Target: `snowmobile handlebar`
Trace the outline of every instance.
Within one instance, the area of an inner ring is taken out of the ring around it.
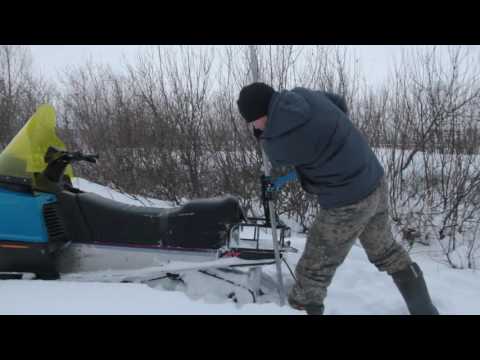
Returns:
[[[44,159],[47,164],[46,168],[42,174],[47,180],[56,184],[60,184],[64,178],[64,174],[67,166],[74,162],[85,161],[95,163],[99,157],[97,154],[91,154],[87,155],[80,152],[70,152],[53,147],[49,147],[45,155]]]
[[[45,156],[45,162],[50,165],[54,162],[60,161],[69,164],[76,161],[85,161],[95,163],[99,156],[98,154],[91,154],[87,155],[80,152],[79,151],[75,152],[70,152],[58,149],[54,147],[49,147]]]

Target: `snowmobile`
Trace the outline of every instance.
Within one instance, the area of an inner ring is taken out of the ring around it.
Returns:
[[[268,218],[247,218],[237,199],[232,196],[192,200],[182,205],[169,208],[148,207],[129,205],[92,193],[86,192],[74,187],[72,164],[81,161],[96,163],[99,156],[68,151],[56,134],[55,110],[49,105],[42,105],[3,151],[0,155],[0,210],[2,218],[0,225],[0,272],[3,276],[23,278],[28,273],[39,279],[57,279],[62,274],[107,270],[121,271],[121,280],[150,278],[163,273],[173,273],[181,269],[205,270],[209,268],[258,267],[275,263],[274,250]],[[279,220],[276,231],[280,253],[295,252],[286,239],[290,236],[290,229]]]

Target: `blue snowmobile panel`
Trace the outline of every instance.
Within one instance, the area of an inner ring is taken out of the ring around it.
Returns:
[[[56,201],[55,194],[39,193],[31,194],[11,191],[0,187],[0,241],[20,241],[30,243],[48,243],[48,234],[43,215],[43,206]]]

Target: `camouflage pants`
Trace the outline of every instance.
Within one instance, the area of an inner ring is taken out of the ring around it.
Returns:
[[[408,254],[403,247],[394,240],[391,230],[388,212],[388,195],[386,182],[384,178],[378,188],[366,198],[355,204],[333,209],[322,209],[317,216],[312,225],[308,234],[306,246],[301,258],[296,267],[297,282],[289,294],[290,303],[299,305],[312,304],[322,304],[327,292],[327,288],[330,284],[337,268],[342,264],[358,237],[370,261],[381,271],[385,271],[390,274],[403,269],[412,262]]]

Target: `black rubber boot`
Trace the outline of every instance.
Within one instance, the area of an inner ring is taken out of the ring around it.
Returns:
[[[411,315],[439,315],[438,311],[432,302],[420,267],[416,263],[412,263],[405,269],[391,275],[396,285],[404,299]]]
[[[307,315],[323,315],[324,311],[324,305],[322,305],[310,304],[305,306],[305,310],[307,313]]]

